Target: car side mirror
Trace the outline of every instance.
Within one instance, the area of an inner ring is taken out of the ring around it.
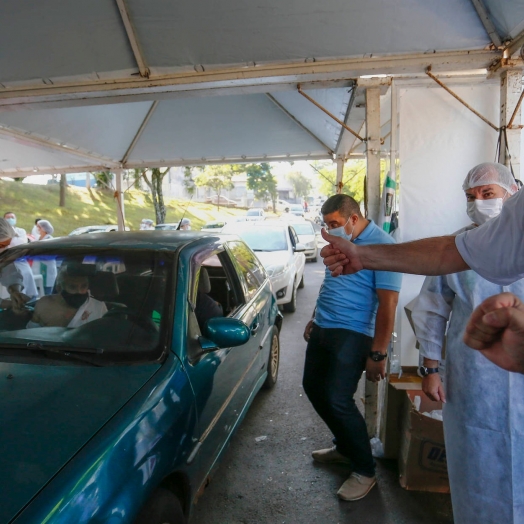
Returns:
[[[239,346],[247,343],[250,337],[250,332],[247,326],[241,321],[236,319],[223,317],[217,317],[208,320],[204,329],[205,333],[205,337],[199,337],[200,344],[203,351],[208,352],[213,351],[220,348],[233,347]]]
[[[305,245],[300,243],[298,243],[293,247],[294,252],[304,252],[306,249]]]

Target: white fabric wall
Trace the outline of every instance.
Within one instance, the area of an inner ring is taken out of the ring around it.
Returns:
[[[466,202],[461,186],[468,171],[477,164],[487,161],[494,161],[498,134],[440,87],[404,87],[399,90],[399,96],[400,228],[398,241],[404,242],[426,237],[449,234],[470,222],[466,213]],[[402,365],[418,365],[418,352],[415,348],[415,338],[404,311],[404,306],[417,295],[425,277],[405,274],[400,297],[396,330],[399,336],[396,349],[400,353]],[[485,85],[449,86],[464,100],[495,124],[499,123],[499,85]]]

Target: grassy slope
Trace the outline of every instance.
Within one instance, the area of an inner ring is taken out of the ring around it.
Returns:
[[[0,180],[0,217],[7,211],[13,211],[17,216],[17,226],[24,228],[30,233],[36,218],[48,219],[55,229],[54,236],[64,236],[77,227],[90,225],[117,224],[116,205],[111,192],[70,186],[67,190],[65,207],[59,208],[59,184],[45,186],[19,183]],[[220,218],[224,218],[245,213],[244,209],[233,209],[221,207],[219,211],[215,205],[199,203],[190,203],[186,200],[178,200],[166,199],[166,222],[177,222],[182,216],[187,205],[186,215],[191,221],[192,228],[198,230],[206,222]],[[154,220],[154,210],[150,195],[140,191],[127,191],[125,195],[125,207],[126,225],[132,229],[138,229],[142,218],[150,218]]]

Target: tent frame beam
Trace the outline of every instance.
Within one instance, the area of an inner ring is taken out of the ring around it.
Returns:
[[[427,54],[423,53],[383,57],[363,57],[340,60],[259,65],[255,67],[218,68],[198,73],[196,71],[152,76],[148,79],[137,76],[117,79],[95,79],[91,81],[60,83],[22,86],[7,86],[0,91],[0,106],[9,106],[10,110],[32,104],[36,107],[53,104],[57,107],[64,106],[95,104],[136,101],[138,96],[149,101],[156,96],[176,95],[185,96],[248,93],[255,89],[261,92],[270,92],[287,85],[289,89],[295,88],[298,82],[305,88],[307,83],[324,82],[348,82],[363,75],[383,74],[388,75],[423,75],[427,67],[431,65],[434,72],[446,72],[485,69],[495,62],[500,62],[503,54],[498,50],[482,50],[478,51],[464,51],[442,52]]]
[[[149,110],[141,124],[137,132],[129,146],[121,161],[122,164],[125,164],[136,145],[136,144],[143,133],[152,115],[156,109],[158,105],[159,101],[154,101],[151,106]]]
[[[502,45],[502,41],[494,25],[489,12],[484,4],[482,0],[470,0],[474,7],[479,17],[481,22],[485,29],[492,42],[496,48],[500,48]]]
[[[308,128],[303,124],[292,114],[282,105],[270,94],[266,92],[266,96],[280,109],[296,124],[304,131],[319,143],[329,154],[333,156],[334,154],[333,150],[328,146]]]
[[[150,76],[150,70],[147,64],[139,41],[136,32],[136,30],[130,16],[128,8],[125,0],[116,0],[116,1],[125,30],[135,58],[141,77],[148,79]]]
[[[79,149],[75,149],[53,142],[49,140],[26,133],[14,130],[4,126],[0,126],[0,136],[23,143],[28,143],[32,146],[41,147],[45,149],[56,151],[73,156],[84,158],[88,160],[93,161],[108,168],[121,166],[118,161],[108,159],[92,153],[83,151]],[[80,166],[79,172],[83,172],[86,170],[86,166]]]

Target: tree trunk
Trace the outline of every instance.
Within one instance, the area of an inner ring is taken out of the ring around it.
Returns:
[[[157,188],[156,192],[157,198],[157,203],[155,208],[157,215],[157,223],[165,223],[166,211],[163,194],[162,186],[163,178],[167,172],[161,173],[159,169],[156,175],[156,180]]]
[[[67,184],[66,179],[66,174],[61,174],[60,177],[60,191],[59,206],[61,207],[65,207],[66,193],[66,188]]]

